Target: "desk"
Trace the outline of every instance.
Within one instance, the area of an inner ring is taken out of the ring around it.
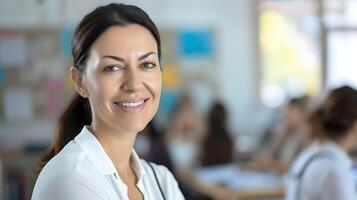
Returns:
[[[195,178],[202,183],[213,186],[220,186],[226,189],[227,195],[234,199],[282,199],[284,194],[283,189],[283,178],[273,173],[248,170],[243,170],[239,168],[237,164],[224,164],[226,165],[221,165],[203,168],[195,170],[194,173]]]

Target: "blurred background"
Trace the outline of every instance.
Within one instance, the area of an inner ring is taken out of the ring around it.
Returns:
[[[357,86],[356,54],[357,50],[357,1],[349,0],[134,0],[121,2],[139,6],[149,14],[160,30],[162,41],[163,88],[159,111],[155,118],[137,139],[136,149],[143,158],[166,165],[178,179],[187,199],[216,199],[220,198],[237,199],[283,199],[282,175],[303,144],[301,137],[307,113],[321,101],[328,90],[343,85]],[[69,76],[69,69],[72,64],[70,43],[73,30],[83,16],[98,6],[117,1],[85,0],[0,0],[0,199],[12,200],[29,199],[36,176],[34,172],[41,156],[51,142],[55,131],[57,118],[74,92]],[[300,132],[291,137],[282,133],[291,132]]]

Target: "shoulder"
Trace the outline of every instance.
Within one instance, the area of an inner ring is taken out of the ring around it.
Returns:
[[[39,196],[56,194],[62,192],[67,195],[72,192],[77,194],[76,190],[80,191],[83,190],[87,190],[91,188],[95,188],[95,185],[91,185],[91,183],[96,183],[92,180],[95,176],[95,172],[91,164],[87,158],[85,153],[79,145],[73,142],[70,142],[54,157],[48,162],[42,170],[37,179],[34,190],[33,195],[33,199],[45,199]],[[68,197],[62,199],[72,199]],[[39,198],[34,198],[37,196]]]
[[[326,182],[333,180],[336,182],[344,182],[346,183],[350,181],[351,180],[352,182],[352,171],[348,168],[345,166],[340,164],[338,160],[336,161],[330,160],[330,162],[329,163],[325,162],[320,164],[329,165],[324,168],[326,168],[326,172],[325,176]]]
[[[82,199],[95,200],[104,199],[105,197],[104,193],[102,193],[94,183],[88,176],[84,176],[81,174],[75,173],[69,174],[71,173],[61,173],[61,176],[55,176],[48,180],[36,183],[32,196],[32,200],[43,200],[48,199],[57,200],[64,199],[69,200]]]
[[[326,176],[327,175],[338,168],[337,164],[336,166],[336,161],[333,160],[333,158],[325,157],[316,158],[316,159],[310,163],[306,170],[306,171],[307,176],[320,177],[317,179],[322,181]]]
[[[349,169],[344,165],[341,165],[341,161],[340,159],[332,155],[330,156],[326,156],[320,157],[312,162],[310,164],[306,170],[306,177],[310,177],[310,181],[308,182],[314,182],[316,187],[320,191],[325,191],[326,185],[327,184],[331,185],[332,184],[336,186],[341,185],[346,185],[347,182],[351,182],[352,181],[351,177],[351,173]]]
[[[349,169],[344,166],[342,166],[337,162],[333,163],[330,163],[330,166],[322,178],[321,189],[321,194],[324,194],[323,199],[341,199],[348,200],[357,199],[357,193],[355,189],[355,184],[352,177],[352,173]]]
[[[346,159],[340,156],[335,152],[327,149],[328,150],[324,149],[314,154],[315,158],[313,162],[312,161],[309,168],[314,172],[311,173],[315,173],[320,174],[321,178],[326,178],[326,176],[338,176],[336,177],[344,176],[350,173],[350,169],[349,168],[347,164],[346,166]]]
[[[81,171],[81,166],[85,163],[82,163],[86,161],[86,154],[80,146],[76,143],[72,141],[71,141],[55,156],[47,163],[41,172],[40,175],[46,175],[47,178],[49,178],[63,174],[70,173],[80,173]]]

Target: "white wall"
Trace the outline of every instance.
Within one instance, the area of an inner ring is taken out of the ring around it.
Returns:
[[[257,84],[257,60],[258,56],[257,43],[257,22],[255,10],[255,0],[144,0],[132,0],[130,1],[119,1],[126,3],[136,5],[146,10],[159,27],[183,27],[206,26],[214,27],[218,31],[217,38],[217,74],[219,90],[223,99],[227,105],[231,119],[230,125],[234,133],[240,133],[244,135],[254,135],[259,132],[262,124],[265,120],[266,112],[260,108],[256,100]],[[102,5],[112,1],[88,0],[65,0],[57,1],[47,6],[50,13],[42,15],[51,15],[50,20],[47,20],[47,24],[54,24],[54,26],[71,25],[75,25],[86,13],[99,5]],[[23,16],[11,22],[14,27],[16,23],[32,26],[37,24],[39,26],[44,25],[39,17],[29,22],[21,20],[27,16]],[[16,10],[19,0],[2,0],[2,10]],[[6,26],[10,23],[6,20],[0,20],[0,26]],[[39,2],[32,0],[29,2]],[[0,18],[3,18],[1,12]]]

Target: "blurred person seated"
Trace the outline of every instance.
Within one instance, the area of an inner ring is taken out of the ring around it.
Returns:
[[[258,170],[271,171],[275,172],[279,174],[284,174],[293,160],[303,148],[307,145],[306,132],[307,99],[307,97],[303,96],[305,97],[291,99],[286,105],[283,110],[283,119],[278,126],[277,130],[270,130],[271,134],[265,138],[269,142],[265,145],[267,146],[253,156],[252,161],[246,167]]]
[[[325,200],[357,200],[356,183],[353,181],[352,162],[347,153],[357,144],[357,91],[351,87],[345,86],[331,91],[320,108],[315,111],[309,118],[310,135],[313,142],[296,159],[288,172],[286,180],[286,200],[293,200],[297,199],[310,200],[318,199]]]
[[[281,178],[268,173],[254,173],[254,171],[245,170],[241,170],[235,161],[235,145],[227,126],[228,119],[225,106],[221,102],[217,101],[212,104],[207,116],[206,121],[207,126],[200,145],[198,157],[200,162],[195,168],[175,171],[181,186],[184,185],[187,190],[181,188],[185,196],[186,190],[196,195],[186,199],[228,199],[263,198],[282,194],[282,189],[280,183]]]
[[[143,131],[141,131],[137,139],[135,146],[139,151],[138,153],[140,153],[143,158],[144,159],[150,162],[166,166],[172,173],[174,173],[174,169],[168,150],[167,146],[165,142],[163,133],[159,132],[155,125],[154,120],[153,120],[145,127]]]
[[[173,174],[177,180],[180,189],[184,196],[188,200],[211,200],[206,195],[202,194],[190,185],[183,181],[180,175],[179,170],[176,170],[172,162],[165,140],[165,135],[156,128],[154,120],[147,125],[143,131],[139,134],[135,144],[135,148],[140,156],[146,160],[154,163],[163,165],[167,167]]]
[[[198,165],[198,157],[199,145],[203,137],[205,130],[205,123],[202,117],[197,113],[195,108],[192,103],[191,98],[188,94],[183,94],[180,99],[173,113],[165,135],[165,140],[167,145],[170,158],[171,158],[174,170],[174,174],[178,180],[179,186],[185,198],[185,199],[196,200],[209,200],[211,195],[207,194],[206,190],[201,190],[201,187],[198,187],[192,174],[193,168]]]
[[[197,159],[198,145],[203,137],[204,129],[205,125],[203,120],[200,115],[196,112],[191,100],[190,96],[183,94],[174,112],[170,123],[167,129],[166,136],[166,140],[168,147],[170,156],[174,165],[177,170],[189,170],[193,168],[197,163]]]
[[[221,164],[225,164],[233,162],[234,158],[234,142],[232,139],[227,127],[227,115],[225,107],[222,103],[217,101],[218,102],[214,102],[209,112],[207,122],[207,133],[203,139],[201,144],[200,155],[200,163],[202,167]]]
[[[231,137],[227,127],[227,115],[225,107],[222,103],[217,101],[213,103],[208,114],[206,123],[207,127],[205,128],[206,132],[201,140],[198,144],[198,154],[199,164],[195,165],[195,169],[202,168],[219,165],[232,163],[234,159],[234,143]],[[201,198],[212,199],[224,199],[232,197],[237,194],[227,189],[224,185],[214,185],[203,182],[196,177],[194,173],[195,173],[193,168],[185,168],[177,171],[179,181],[180,180],[193,191],[197,194],[205,194],[200,196]]]

